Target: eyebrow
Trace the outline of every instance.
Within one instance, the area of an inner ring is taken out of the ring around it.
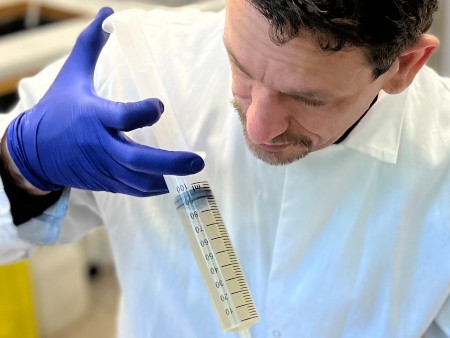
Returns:
[[[336,99],[335,96],[327,92],[323,91],[306,89],[307,90],[297,90],[283,91],[282,93],[302,100],[313,101],[313,102],[322,103]],[[246,70],[244,66],[239,62],[234,54],[229,47],[223,38],[224,45],[231,63],[237,67],[240,71],[250,78],[253,78],[250,73],[250,72]]]

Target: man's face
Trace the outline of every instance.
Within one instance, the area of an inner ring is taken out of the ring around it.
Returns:
[[[356,48],[338,52],[325,52],[319,49],[308,32],[302,31],[302,35],[279,47],[271,41],[268,32],[269,28],[267,20],[245,0],[226,0],[227,13],[224,34],[224,42],[228,52],[231,65],[233,102],[242,122],[245,136],[249,147],[255,156],[270,164],[287,164],[302,158],[310,152],[322,149],[335,142],[347,129],[351,127],[368,108],[372,101],[382,88],[389,72],[373,81],[372,70],[365,61],[362,50]]]

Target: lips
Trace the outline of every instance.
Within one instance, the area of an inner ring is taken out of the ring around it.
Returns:
[[[281,144],[277,145],[267,144],[258,144],[257,146],[269,152],[280,152],[284,150],[290,146],[289,144]]]

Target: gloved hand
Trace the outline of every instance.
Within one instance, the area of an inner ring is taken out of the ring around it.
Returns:
[[[156,122],[163,111],[163,104],[158,99],[149,99],[134,103],[113,102],[103,99],[96,94],[93,85],[93,74],[98,57],[108,38],[101,26],[104,19],[113,13],[110,8],[102,8],[94,20],[79,36],[74,48],[54,82],[44,96],[34,107],[18,116],[9,126],[6,133],[8,149],[12,159],[23,176],[33,185],[43,191],[57,190],[63,187],[73,187],[90,190],[115,192],[138,196],[147,196],[167,193],[167,187],[162,175],[186,175],[196,173],[203,168],[204,162],[198,155],[187,152],[174,152],[157,149],[138,144],[126,137],[123,132],[150,125]]]

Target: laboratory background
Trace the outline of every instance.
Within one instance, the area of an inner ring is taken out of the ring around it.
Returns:
[[[115,275],[114,263],[109,244],[108,234],[103,228],[90,233],[77,243],[39,248],[31,259],[0,267],[0,338],[113,338],[115,334],[115,318],[120,298],[120,292]],[[16,90],[18,81],[24,77],[34,74],[54,60],[66,54],[72,47],[78,34],[96,14],[99,8],[106,5],[118,10],[140,7],[146,9],[161,7],[177,8],[181,6],[189,6],[205,10],[217,11],[223,8],[225,0],[142,0],[138,1],[116,0],[0,0],[0,113],[4,113],[13,106],[17,99]],[[431,31],[441,39],[441,47],[431,58],[429,65],[441,74],[450,77],[450,1],[442,0]]]

